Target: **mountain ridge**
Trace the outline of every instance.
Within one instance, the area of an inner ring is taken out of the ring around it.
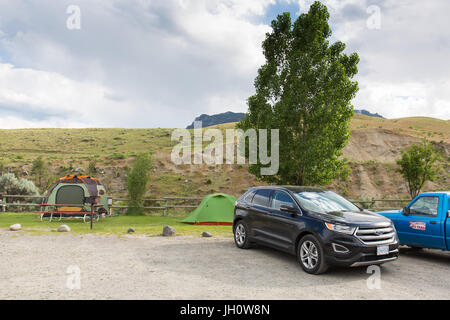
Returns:
[[[186,127],[186,129],[194,129],[194,122],[197,121],[201,121],[203,128],[227,123],[238,122],[245,118],[245,113],[237,113],[229,111],[222,113],[209,115],[207,114],[202,114],[194,119],[196,120]],[[353,111],[356,114],[360,114],[372,117],[376,117],[378,118],[385,119],[383,116],[377,113],[372,113],[364,109],[357,109]]]

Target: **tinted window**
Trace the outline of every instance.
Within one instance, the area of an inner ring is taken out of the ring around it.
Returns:
[[[255,194],[254,191],[249,192],[245,197],[244,200],[245,201],[249,203],[251,203],[254,195]]]
[[[273,196],[272,199],[272,208],[279,210],[282,205],[293,206],[294,206],[294,202],[292,198],[285,192],[281,191],[275,191]]]
[[[430,216],[435,217],[437,216],[438,212],[439,198],[434,196],[424,196],[419,198],[409,207],[410,211],[410,215]]]
[[[359,208],[344,198],[335,193],[331,191],[324,191],[320,192],[305,192],[293,193],[301,205],[301,207],[315,212],[324,213],[336,211],[359,211]]]
[[[257,190],[253,198],[253,200],[252,202],[257,205],[266,206],[270,205],[269,204],[269,199],[271,191],[270,189],[259,189],[261,190]]]

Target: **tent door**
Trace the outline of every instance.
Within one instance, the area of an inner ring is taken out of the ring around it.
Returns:
[[[84,197],[85,197],[83,188],[79,186],[70,185],[68,186],[63,186],[57,191],[56,198],[56,204],[75,204],[80,205],[84,204]]]

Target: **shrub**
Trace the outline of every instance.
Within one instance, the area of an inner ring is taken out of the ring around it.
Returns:
[[[108,157],[111,159],[116,160],[120,160],[125,159],[125,155],[120,153],[114,153]]]
[[[7,173],[0,176],[0,193],[6,193],[12,195],[40,195],[37,188],[32,181],[25,179],[17,179],[13,173]],[[24,200],[23,198],[8,198],[8,203],[21,202],[34,202],[33,199]],[[27,210],[27,207],[17,206],[13,208],[20,211],[23,210]]]
[[[89,176],[93,176],[95,175],[97,171],[96,167],[97,163],[95,159],[93,158],[91,159],[90,160],[88,166],[88,174]]]
[[[38,185],[41,186],[42,186],[42,180],[45,176],[47,172],[47,166],[45,162],[42,157],[43,156],[39,156],[33,161],[32,165],[31,174],[35,175],[38,181]]]
[[[17,179],[13,173],[7,173],[0,176],[0,193],[6,192],[7,194],[20,195],[39,195],[38,189],[33,182],[26,179]]]
[[[149,179],[149,172],[152,167],[151,158],[148,153],[143,153],[138,155],[137,155],[136,159],[133,164],[133,168],[131,170],[128,174],[127,183],[128,189],[129,207],[127,214],[134,215],[139,215],[143,214],[143,197],[144,197]]]

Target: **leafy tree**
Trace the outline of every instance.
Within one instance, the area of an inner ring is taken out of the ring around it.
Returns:
[[[32,165],[31,174],[35,175],[37,177],[39,186],[42,186],[42,180],[45,176],[47,172],[47,167],[45,162],[42,157],[43,156],[39,156],[33,161]]]
[[[152,163],[150,155],[147,153],[138,154],[131,170],[128,174],[127,183],[128,188],[129,208],[127,213],[133,215],[139,215],[143,213],[143,196],[145,195],[146,189],[149,179],[149,172],[152,167]]]
[[[289,13],[280,14],[272,23],[272,31],[266,34],[262,49],[267,62],[259,69],[255,82],[256,94],[248,99],[249,110],[244,120],[237,125],[240,129],[279,129],[279,172],[273,176],[260,176],[261,163],[249,166],[249,171],[264,180],[284,184],[310,185],[319,184],[326,184],[339,175],[346,166],[346,159],[341,159],[342,151],[349,138],[349,123],[353,114],[353,107],[350,103],[358,89],[358,83],[350,80],[357,74],[358,55],[354,53],[348,56],[344,52],[345,44],[339,41],[331,45],[327,39],[332,35],[328,22],[329,16],[326,6],[317,1],[310,7],[308,13],[301,14],[293,24]]]
[[[427,139],[423,139],[421,143],[413,145],[402,152],[402,157],[396,162],[400,167],[398,170],[406,181],[411,198],[416,197],[420,192],[426,181],[433,181],[437,176],[439,168],[436,164],[436,162],[440,157],[432,143],[430,143]]]

